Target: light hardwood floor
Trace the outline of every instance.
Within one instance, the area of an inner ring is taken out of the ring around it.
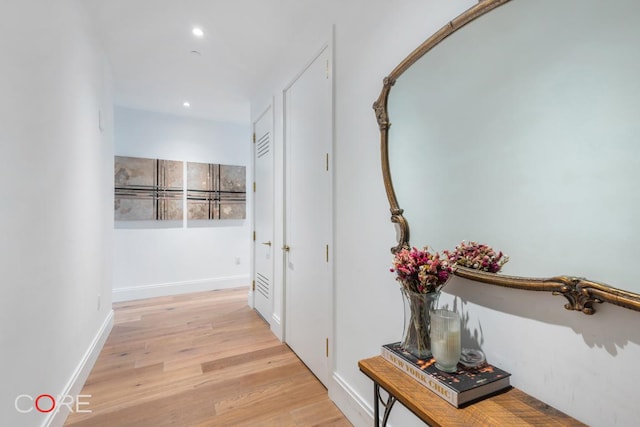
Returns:
[[[267,325],[246,303],[248,289],[240,288],[126,302],[114,304],[115,318],[114,327],[81,393],[92,397],[82,399],[90,404],[81,408],[93,412],[70,414],[65,425],[71,427],[245,426],[347,426],[351,425],[328,397],[327,391],[287,346],[279,342]]]

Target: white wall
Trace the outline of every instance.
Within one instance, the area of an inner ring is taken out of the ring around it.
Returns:
[[[335,22],[335,127],[334,168],[335,310],[334,381],[330,386],[330,395],[356,426],[370,425],[372,401],[372,382],[357,369],[357,360],[379,354],[381,344],[398,340],[402,332],[402,303],[398,287],[388,270],[391,259],[389,249],[395,242],[395,231],[389,220],[389,212],[380,169],[378,128],[371,105],[380,93],[383,78],[421,42],[448,21],[477,2],[469,0],[398,1],[391,5],[384,0],[330,2],[326,7],[334,13],[327,17],[327,24]],[[470,337],[475,333],[490,362],[511,371],[513,385],[592,426],[634,426],[640,414],[636,404],[634,380],[640,372],[636,362],[640,357],[640,332],[637,328],[639,313],[607,305],[597,307],[598,313],[591,317],[563,310],[563,297],[500,288],[456,279],[447,288],[450,293],[442,298],[442,304],[453,304],[470,317],[467,326]],[[252,118],[256,117],[275,95],[276,190],[281,182],[282,152],[282,90],[304,64],[315,52],[326,34],[322,28],[315,38],[308,39],[306,56],[297,51],[281,61],[282,68],[252,101]],[[397,404],[389,421],[394,426],[424,425]],[[276,296],[282,292],[282,272],[276,274]],[[277,207],[283,193],[277,193]]]
[[[167,229],[164,224],[156,222],[117,222],[114,237],[113,300],[123,300],[237,286],[249,286],[250,244],[250,219],[241,220],[203,221],[171,224]],[[249,181],[251,156],[250,127],[245,125],[190,118],[120,107],[115,107],[115,155],[247,166],[247,178]],[[251,195],[248,191],[247,218],[251,211]]]
[[[0,152],[2,163],[0,170],[0,270],[3,274],[0,295],[0,426],[61,425],[67,412],[43,414],[34,411],[24,415],[13,406],[18,395],[57,395],[78,393],[112,325],[110,265],[111,261],[113,216],[112,109],[110,71],[83,13],[74,0],[5,0],[0,15]],[[20,400],[21,409],[30,409],[29,400]],[[98,124],[100,114],[104,131],[100,132]]]

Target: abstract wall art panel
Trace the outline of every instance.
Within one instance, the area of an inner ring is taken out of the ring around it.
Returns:
[[[219,219],[245,219],[246,215],[246,201],[226,200],[220,200],[219,213]]]
[[[220,192],[242,193],[246,193],[246,168],[243,166],[223,165],[219,165],[220,169]]]
[[[115,200],[115,221],[154,220],[154,202],[152,198],[144,199],[140,197],[118,196],[116,193]]]
[[[146,220],[183,220],[183,201],[184,197],[183,184],[183,162],[177,161],[116,156],[114,165],[115,183],[115,221]]]
[[[219,173],[219,166],[214,164],[191,162],[187,162],[187,218],[191,220],[194,219],[216,219],[216,189],[218,185],[217,181]]]
[[[219,219],[246,219],[246,167],[242,166],[226,165],[220,165],[220,198]]]
[[[115,221],[165,220],[182,220],[184,216],[184,203],[186,195],[187,220],[246,219],[246,166],[227,165],[193,162],[188,162],[186,169],[186,194],[184,190],[184,162],[178,161],[118,156],[114,159],[115,204]]]
[[[201,219],[205,220],[216,219],[246,219],[246,166],[237,166],[188,162],[187,167],[187,219]]]

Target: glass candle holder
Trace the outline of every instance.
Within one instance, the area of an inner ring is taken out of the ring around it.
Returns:
[[[431,312],[431,330],[430,334],[431,342],[431,350],[435,359],[435,366],[442,371],[451,373],[457,371],[457,365],[461,356],[461,320],[458,313],[445,309],[438,309]]]

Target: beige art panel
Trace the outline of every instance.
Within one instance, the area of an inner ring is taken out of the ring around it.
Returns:
[[[246,219],[246,166],[224,165],[190,162],[187,165],[187,217],[191,220],[232,219]]]
[[[246,219],[246,166],[220,165],[220,219]]]
[[[115,221],[156,220],[181,220],[183,216],[183,162],[179,161],[116,156],[114,160],[115,207],[114,212]]]
[[[219,165],[220,169],[220,191],[225,192],[246,193],[246,166],[223,165]]]
[[[187,162],[187,218],[190,220],[201,220],[216,219],[218,216],[216,208],[216,190],[218,187],[219,165],[195,162]]]

